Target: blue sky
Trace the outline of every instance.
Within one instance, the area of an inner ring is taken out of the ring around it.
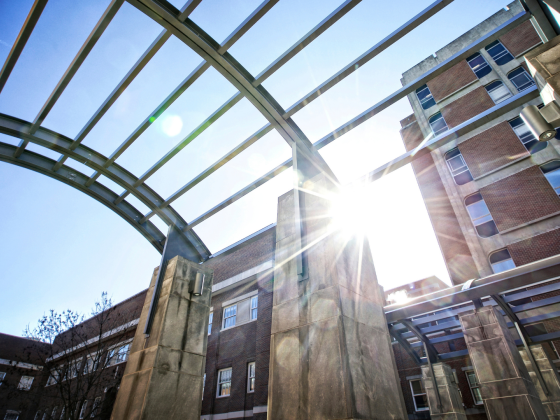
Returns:
[[[86,313],[103,290],[117,302],[147,287],[153,268],[159,264],[159,253],[129,224],[94,200],[64,184],[22,168],[0,162],[0,262],[2,266],[0,304],[0,332],[18,335],[48,310],[72,308]],[[458,0],[354,73],[293,117],[311,141],[315,141],[399,88],[401,74],[509,3],[505,0]],[[388,288],[435,274],[447,282],[448,276],[411,168],[407,167],[375,183],[368,192],[365,204],[372,221],[367,227],[380,284]],[[50,0],[0,97],[0,112],[32,122],[107,6],[109,0]],[[365,0],[263,83],[285,109],[432,2],[425,0],[403,0],[388,2]],[[73,138],[162,29],[126,1],[42,125]],[[85,139],[84,144],[108,156],[156,107],[202,60],[180,41],[172,36]],[[209,69],[116,161],[139,177],[237,91],[217,71]],[[228,51],[255,76],[340,4],[341,0],[282,0]],[[244,98],[146,182],[165,198],[265,124],[265,118]],[[404,152],[399,133],[399,121],[412,112],[406,98],[320,151],[344,184]],[[290,148],[274,130],[172,204],[188,222],[290,157]],[[290,172],[286,172],[195,228],[213,253],[275,221],[277,197],[291,188]],[[259,4],[260,0],[203,0],[190,17],[219,42],[224,40]],[[0,63],[5,60],[31,6],[32,0],[0,0]],[[90,176],[92,169],[69,158],[66,164]],[[57,159],[59,154],[32,144],[27,148]],[[103,176],[98,180],[119,194],[123,189]],[[144,213],[148,209],[133,196],[126,199]],[[0,141],[16,145],[19,140],[0,134]],[[155,216],[152,220],[165,233],[165,224]],[[181,8],[180,0],[171,2]]]

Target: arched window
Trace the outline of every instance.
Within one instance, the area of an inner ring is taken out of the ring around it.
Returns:
[[[491,254],[489,258],[492,269],[494,273],[498,273],[509,270],[516,267],[508,250],[505,248],[495,252]]]
[[[471,56],[467,58],[467,62],[473,71],[479,79],[485,76],[490,73],[492,69],[481,54],[476,53]]]
[[[508,122],[520,140],[528,151],[532,154],[534,154],[542,150],[548,146],[548,142],[539,142],[521,118],[518,117]]]
[[[485,47],[485,49],[496,63],[501,66],[509,62],[514,58],[511,53],[507,50],[499,40],[497,40]]]
[[[519,92],[529,88],[535,84],[534,80],[531,77],[523,67],[519,67],[508,74],[508,79],[512,82]]]
[[[500,81],[494,81],[485,87],[488,93],[494,102],[496,104],[497,104],[507,99],[512,96],[510,92],[504,84]]]
[[[436,103],[427,85],[422,86],[416,90],[416,94],[420,102],[423,109],[427,109],[435,105]]]
[[[432,129],[434,136],[438,136],[439,134],[444,132],[448,130],[448,127],[440,111],[438,113],[429,118],[429,123]]]
[[[560,160],[555,160],[541,165],[541,169],[543,173],[549,182],[556,192],[556,193],[560,195]]]
[[[459,149],[460,148],[455,148],[445,153],[445,158],[449,169],[457,185],[462,185],[474,180],[467,165]]]
[[[478,234],[480,236],[484,238],[493,236],[499,233],[497,227],[483,198],[480,193],[475,193],[465,199],[465,204],[468,212]]]

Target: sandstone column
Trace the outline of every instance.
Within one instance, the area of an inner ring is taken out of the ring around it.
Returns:
[[[297,245],[294,218],[294,195],[292,191],[279,198],[276,243],[268,412],[269,419],[396,419],[403,420],[407,417],[383,308],[383,297],[380,292],[368,243],[363,237],[347,237],[344,232],[333,230],[328,215],[330,203],[326,196],[330,194],[328,183],[322,174],[302,184],[304,192],[300,196],[305,216],[303,243],[307,248],[304,258],[306,275],[298,280],[295,256]]]
[[[548,395],[546,394],[528,357],[525,349],[520,349],[520,353],[531,378],[537,390],[539,396],[542,402],[547,415],[550,420],[560,420],[560,377],[554,365],[543,348],[542,344],[535,344],[530,346],[532,354],[537,364],[548,391]]]
[[[480,384],[481,393],[489,418],[493,420],[528,420],[533,419],[546,420],[547,416],[532,380],[503,317],[492,307],[484,307],[458,314],[460,320],[471,360]]]
[[[203,380],[205,366],[208,322],[212,283],[212,273],[199,265],[178,256],[168,261],[151,330],[148,338],[143,333],[158,272],[155,270],[141,315],[111,418],[115,420],[200,420]],[[195,296],[190,292],[197,272],[205,273],[203,293],[199,296]]]
[[[422,378],[427,395],[430,411],[430,415],[433,420],[467,420],[460,393],[451,368],[446,363],[436,363],[432,365],[435,381],[429,366],[422,366]]]

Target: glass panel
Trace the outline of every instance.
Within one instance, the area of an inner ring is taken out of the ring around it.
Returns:
[[[487,215],[490,213],[488,208],[485,203],[484,200],[481,200],[477,202],[467,206],[467,209],[472,220],[475,221],[475,220]]]
[[[426,395],[417,395],[419,396],[414,396],[414,398],[417,410],[422,410],[427,409],[429,408],[427,399]]]
[[[420,394],[425,392],[425,390],[423,384],[421,380],[413,380],[415,381],[411,381],[413,392],[415,394]]]
[[[556,170],[551,172],[546,173],[545,176],[548,180],[553,188],[555,189],[557,193],[559,193],[558,189],[560,188],[560,168]]]
[[[431,92],[427,86],[428,85],[424,85],[416,90],[416,93],[419,100],[421,104],[423,109],[427,109],[435,105],[436,103]]]
[[[491,264],[494,273],[498,273],[512,269],[516,267],[515,264],[512,259],[508,259],[494,264]]]
[[[435,114],[437,115],[431,118],[430,119],[430,125],[435,136],[439,135],[439,134],[448,130],[448,127],[446,123],[441,114]]]
[[[477,53],[467,59],[468,63],[471,68],[475,73],[479,79],[490,73],[492,69],[481,55]]]
[[[459,174],[455,176],[454,177],[455,182],[459,185],[463,185],[473,180],[472,174],[471,174],[469,170],[466,170],[466,171]]]
[[[498,40],[489,45],[485,48],[490,55],[496,63],[501,66],[507,63],[513,59],[513,57]]]
[[[510,80],[519,91],[522,91],[534,85],[535,84],[533,80],[523,68],[518,68],[520,69],[515,70],[508,75],[508,77]]]
[[[507,87],[501,82],[497,82],[499,83],[494,83],[488,86],[487,90],[493,101],[497,104],[512,96]]]
[[[499,233],[496,225],[494,221],[489,221],[489,222],[479,225],[475,226],[476,229],[480,237],[490,237]]]
[[[461,154],[452,158],[447,161],[449,166],[452,171],[457,171],[465,168],[466,164]]]
[[[478,386],[478,381],[474,371],[468,371],[467,374],[467,378],[471,387],[474,386]]]
[[[476,404],[482,404],[483,402],[480,390],[479,388],[474,388],[472,389],[474,398]]]

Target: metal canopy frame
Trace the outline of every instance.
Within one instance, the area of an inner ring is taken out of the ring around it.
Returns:
[[[156,214],[167,224],[174,227],[196,251],[201,262],[211,257],[211,253],[192,229],[292,166],[294,161],[289,159],[203,214],[188,223],[170,206],[173,202],[271,131],[276,130],[299,157],[309,163],[336,183],[336,177],[318,152],[322,148],[409,94],[428,80],[442,73],[526,20],[531,19],[549,35],[551,28],[541,9],[533,10],[531,0],[527,2],[533,13],[523,12],[492,31],[313,144],[290,117],[450,4],[454,0],[437,0],[285,110],[263,86],[263,82],[355,7],[362,0],[347,0],[283,53],[257,76],[253,76],[227,51],[280,0],[265,0],[220,44],[188,18],[202,0],[189,0],[180,11],[165,0],[126,0],[164,28],[161,32],[74,138],[69,138],[45,128],[41,125],[122,5],[124,0],[112,0],[108,7],[38,114],[32,122],[0,114],[0,132],[21,139],[17,147],[0,142],[0,160],[36,171],[66,183],[98,200],[129,222],[162,253],[165,236],[149,220]],[[81,143],[120,96],[172,35],[179,39],[201,57],[202,61],[108,158]],[[220,107],[140,177],[136,177],[116,163],[117,158],[211,66],[239,91]],[[269,122],[170,196],[164,199],[144,183],[149,178],[243,98],[247,99]],[[413,152],[409,152],[364,176],[359,182],[371,182],[448,142],[475,129],[538,95],[535,89],[530,89],[503,102],[482,114],[427,142]],[[36,0],[0,73],[0,88],[1,92],[45,7],[48,0]],[[62,154],[57,161],[26,150],[29,141]],[[96,181],[102,174],[124,188],[124,192],[118,195]],[[95,170],[90,177],[65,165],[69,157]],[[150,209],[143,215],[125,200],[131,193]],[[558,0],[544,0],[550,4],[556,4]],[[431,352],[431,339],[425,342]]]

